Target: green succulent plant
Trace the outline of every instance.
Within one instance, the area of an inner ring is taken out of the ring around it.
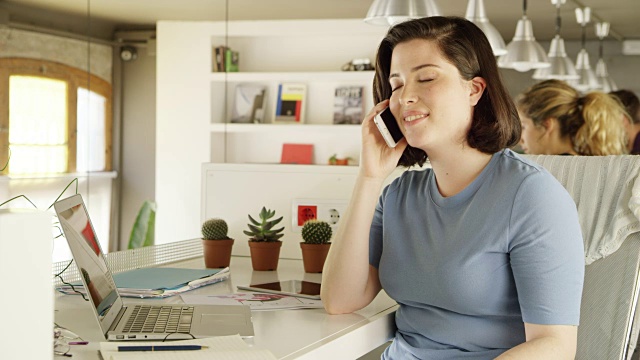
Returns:
[[[269,220],[275,216],[275,210],[268,210],[264,206],[259,214],[260,221],[256,221],[251,215],[247,215],[251,223],[248,223],[249,231],[245,230],[244,234],[250,236],[250,241],[265,242],[273,242],[280,241],[279,239],[285,235],[282,232],[284,228],[273,229],[284,217],[280,217],[272,220]]]
[[[226,240],[230,239],[227,234],[228,232],[228,225],[224,219],[217,218],[213,218],[205,221],[202,226],[202,231],[203,239],[208,240]]]
[[[332,230],[330,225],[326,221],[318,220],[310,220],[305,222],[302,228],[302,237],[305,243],[310,244],[325,244],[329,243],[332,235]]]

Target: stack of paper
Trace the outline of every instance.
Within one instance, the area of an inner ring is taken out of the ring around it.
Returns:
[[[226,305],[248,305],[252,311],[263,310],[303,309],[312,308],[323,308],[323,304],[321,300],[309,299],[277,294],[261,293],[232,293],[234,294],[214,295],[204,295],[182,294],[181,297],[186,304]]]
[[[277,358],[269,351],[250,348],[238,335],[180,341],[162,342],[102,342],[100,352],[104,360],[127,360],[131,359],[140,360],[198,360],[202,359],[211,360],[274,360]],[[117,352],[118,346],[134,346],[137,345],[143,346],[152,345],[197,345],[208,346],[208,349],[183,351],[125,352]]]
[[[143,298],[162,298],[182,293],[203,286],[223,281],[229,278],[229,268],[219,269],[200,269],[168,268],[153,267],[132,270],[114,274],[114,280],[121,296]],[[66,294],[76,294],[70,285],[61,285],[57,289]],[[78,291],[85,293],[82,283],[73,283],[73,287]]]

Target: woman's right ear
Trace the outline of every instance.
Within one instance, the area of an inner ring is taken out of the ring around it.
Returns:
[[[544,119],[540,124],[545,130],[546,134],[558,130],[559,126],[558,120],[552,117],[551,117]]]

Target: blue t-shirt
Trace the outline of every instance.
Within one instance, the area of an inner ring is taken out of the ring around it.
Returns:
[[[396,315],[397,334],[394,341],[382,356],[387,359],[491,359],[525,341],[524,322],[537,324],[578,325],[584,270],[583,242],[575,203],[561,184],[544,169],[507,149],[496,153],[478,177],[460,193],[446,198],[438,192],[434,171],[407,171],[384,189],[377,205],[370,232],[370,264],[378,268],[382,288],[400,305]]]

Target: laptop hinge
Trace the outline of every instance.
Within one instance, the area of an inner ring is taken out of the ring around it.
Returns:
[[[113,322],[111,326],[108,330],[107,333],[111,331],[115,331],[120,321],[124,315],[127,309],[126,305],[125,307],[124,305],[120,310]]]

